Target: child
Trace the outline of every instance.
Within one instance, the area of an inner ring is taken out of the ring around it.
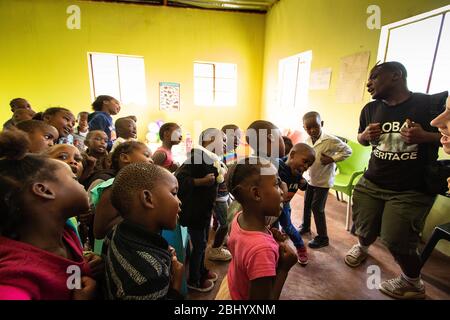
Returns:
[[[315,154],[314,149],[307,145],[302,143],[299,143],[294,146],[290,152],[288,158],[279,159],[279,164],[278,173],[282,181],[286,183],[288,188],[287,197],[285,197],[282,212],[279,218],[279,222],[283,229],[289,236],[297,250],[298,262],[302,265],[306,265],[308,262],[308,255],[301,236],[297,230],[292,224],[291,219],[291,212],[290,201],[299,189],[304,190],[306,189],[306,182],[302,177],[302,173],[306,171],[315,161]],[[302,189],[302,181],[304,188]]]
[[[54,141],[58,140],[59,134],[55,127],[46,123],[42,121],[34,120],[26,120],[18,123],[16,127],[23,132],[27,133],[30,143],[28,152],[33,153],[40,153],[44,151],[50,147],[54,145]]]
[[[90,192],[92,203],[95,207],[94,228],[94,234],[96,239],[103,239],[115,225],[123,220],[115,208],[111,206],[110,195],[111,191],[110,189],[115,177],[120,170],[126,166],[133,163],[152,163],[151,152],[147,146],[144,143],[135,141],[127,141],[118,146],[111,155],[111,169],[100,172],[93,177],[93,184],[97,185]]]
[[[126,167],[118,173],[111,190],[111,201],[124,220],[113,231],[108,245],[106,271],[106,298],[111,299],[136,300],[157,300],[171,298],[181,298],[180,292],[183,274],[183,265],[179,262],[167,242],[161,235],[162,229],[175,229],[180,208],[180,201],[177,196],[178,186],[176,178],[168,171],[156,165],[147,163],[136,163]]]
[[[87,135],[89,131],[88,122],[88,117],[89,113],[87,112],[80,112],[77,117],[77,121],[78,125],[74,130],[73,136],[74,140],[73,142],[76,147],[82,152],[86,151],[85,140]]]
[[[32,108],[30,104],[26,99],[22,98],[14,98],[16,99],[12,99],[9,104],[10,106],[12,114],[13,113],[19,109],[23,109],[32,110]],[[3,129],[8,129],[12,126],[14,126],[13,120],[15,120],[12,118],[8,120],[3,124]]]
[[[278,127],[269,121],[261,120],[256,120],[247,128],[246,135],[246,140],[254,152],[255,156],[270,160],[275,167],[278,168],[278,159],[282,157],[285,153],[285,147],[281,132]],[[228,212],[229,219],[233,217],[240,209],[240,205],[236,205],[235,203],[231,203],[229,208],[234,208],[233,211]],[[270,225],[276,222],[277,218],[275,217],[267,217],[267,225]],[[281,187],[287,196],[287,185],[282,181]]]
[[[192,244],[192,249],[189,261],[189,278],[187,284],[188,288],[201,292],[207,292],[212,290],[218,277],[215,273],[208,271],[204,263],[205,255],[205,251],[207,243],[212,210],[217,194],[217,186],[224,181],[224,175],[226,171],[225,166],[219,157],[210,150],[224,150],[223,136],[220,130],[213,128],[209,128],[202,132],[199,139],[199,146],[194,147],[188,156],[188,158],[175,174],[179,183],[179,196],[182,202],[182,210],[180,216],[180,224],[187,227]]]
[[[288,137],[286,136],[284,136],[282,137],[285,145],[285,152],[284,157],[289,155],[290,152],[293,146],[292,140]]]
[[[228,261],[232,259],[231,254],[228,249],[224,248],[224,244],[225,238],[228,232],[227,213],[228,206],[229,194],[226,187],[226,182],[219,183],[217,195],[214,206],[214,216],[218,222],[218,227],[216,231],[212,245],[206,251],[206,255],[209,260],[222,261]],[[224,142],[225,150],[216,150],[215,154],[223,157],[224,151],[226,151],[227,139],[226,135],[222,130],[222,138]]]
[[[82,157],[79,150],[75,146],[67,144],[59,144],[51,147],[44,152],[45,155],[52,159],[55,159],[64,162],[69,165],[71,169],[73,174],[75,174],[79,182],[84,171],[82,161]],[[68,223],[75,231],[80,240],[80,242],[83,246],[83,240],[81,239],[86,239],[84,248],[85,250],[89,248],[89,239],[87,239],[89,230],[89,218],[90,214],[83,214],[83,213],[78,216],[78,220],[83,224],[81,224],[82,230],[82,236],[79,235],[78,228],[78,222],[75,217],[70,218]]]
[[[171,172],[175,172],[178,168],[178,164],[173,161],[172,148],[174,145],[178,145],[182,139],[181,128],[175,123],[166,123],[161,126],[159,132],[159,136],[162,142],[162,146],[158,148],[155,152],[153,156],[153,160],[155,164],[159,165],[167,169]]]
[[[17,126],[18,123],[27,120],[31,120],[36,113],[33,110],[29,109],[17,109],[14,113],[12,118],[13,120],[13,125],[16,126]]]
[[[252,157],[243,159],[231,168],[227,180],[228,189],[242,206],[243,210],[237,214],[233,220],[228,244],[233,257],[227,273],[227,282],[230,295],[233,300],[278,299],[289,271],[297,260],[294,250],[276,234],[272,234],[266,226],[266,216],[279,217],[284,193],[280,188],[280,181],[278,177],[276,168],[266,159]]]
[[[89,208],[87,195],[67,164],[42,156],[26,153],[30,143],[23,132],[3,131],[0,135],[0,262],[0,299],[31,300],[48,300],[91,299],[95,297],[96,284],[92,277],[100,272],[101,266],[99,258],[91,255],[88,259],[84,258],[76,233],[66,225],[66,221],[76,213],[85,213]],[[72,289],[68,288],[70,273],[75,268],[81,277],[81,289]]]
[[[119,113],[121,108],[119,101],[112,97],[107,95],[101,95],[96,98],[92,105],[94,112],[90,114],[88,118],[89,124],[89,131],[96,130],[104,131],[108,137],[107,146],[107,151],[111,150],[112,145],[116,138],[116,134],[115,129],[112,118],[112,115],[115,115]]]
[[[226,134],[227,140],[227,146],[226,153],[224,156],[224,163],[228,166],[237,162],[237,147],[241,144],[242,132],[239,127],[233,124],[229,124],[222,127],[222,132]]]
[[[333,136],[322,132],[323,122],[320,116],[317,112],[308,112],[303,117],[303,126],[309,136],[306,143],[315,149],[317,160],[310,168],[309,173],[308,184],[304,200],[304,212],[303,223],[300,229],[300,234],[310,233],[311,209],[313,213],[318,236],[308,243],[309,247],[315,249],[328,246],[329,242],[327,231],[325,213],[324,211],[329,188],[333,186],[336,166],[335,162],[341,161],[347,158],[351,155],[352,151],[350,147],[339,139]]]
[[[94,171],[100,171],[109,168],[108,155],[107,146],[108,138],[106,133],[102,131],[98,130],[93,130],[88,133],[86,138],[85,143],[88,148],[86,152],[88,155],[93,157],[97,159],[94,169]]]
[[[117,139],[115,140],[111,149],[111,152],[120,144],[126,141],[135,140],[136,140],[137,136],[136,122],[131,118],[129,117],[124,117],[117,120],[116,119],[115,126],[117,135]]]
[[[46,150],[44,154],[51,158],[62,161],[68,164],[71,169],[73,174],[75,174],[78,179],[80,178],[83,172],[83,166],[82,161],[83,159],[79,150],[75,146],[66,144],[62,144],[60,145],[55,145]]]
[[[268,121],[262,120],[257,120],[252,123],[247,129],[246,134],[246,138],[247,142],[253,150],[256,156],[265,158],[271,160],[273,164],[278,165],[276,160],[284,156],[285,152],[285,147],[281,132],[274,124]]]
[[[66,143],[71,144],[73,143],[73,139],[72,134],[75,123],[75,117],[71,111],[65,108],[57,107],[53,107],[45,110],[42,114],[42,120],[48,124],[53,126],[57,129],[59,134],[59,138],[56,144],[62,144]],[[38,114],[35,115],[38,116]]]

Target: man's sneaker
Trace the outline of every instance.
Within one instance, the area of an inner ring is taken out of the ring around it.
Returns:
[[[213,272],[209,270],[208,271],[202,278],[204,280],[208,280],[214,282],[216,282],[218,278],[218,277],[217,273]]]
[[[303,235],[309,233],[310,233],[310,229],[308,228],[304,228],[306,227],[301,226],[298,232],[301,234],[299,235]]]
[[[308,243],[308,246],[313,249],[316,249],[324,247],[329,245],[329,240],[328,238],[324,238],[317,236],[315,238]]]
[[[368,257],[368,253],[364,252],[363,250],[359,244],[356,244],[348,251],[344,259],[346,264],[351,267],[357,267]]]
[[[197,284],[189,283],[188,281],[187,286],[189,289],[201,292],[207,292],[211,291],[214,287],[214,282],[210,280],[205,280],[198,283]]]
[[[299,264],[303,265],[307,265],[308,263],[308,256],[306,247],[299,247],[301,248],[297,248],[298,262]]]
[[[425,299],[425,288],[421,279],[418,285],[414,285],[409,282],[401,275],[399,277],[382,282],[380,286],[380,291],[394,298],[399,299]]]
[[[228,261],[232,259],[232,255],[231,255],[230,251],[222,247],[215,248],[211,247],[208,249],[207,256],[209,260],[218,261]]]

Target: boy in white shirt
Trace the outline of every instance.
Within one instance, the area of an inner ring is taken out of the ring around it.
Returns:
[[[316,155],[316,160],[309,169],[307,178],[308,184],[304,200],[304,212],[303,223],[300,229],[300,234],[310,233],[311,211],[313,212],[317,233],[318,235],[308,243],[309,247],[315,249],[328,246],[329,240],[327,232],[325,212],[325,206],[328,194],[329,188],[333,186],[336,166],[336,162],[341,161],[347,158],[351,155],[352,151],[350,147],[339,139],[322,131],[323,123],[318,112],[308,112],[303,117],[303,126],[309,137],[306,143],[315,149]]]

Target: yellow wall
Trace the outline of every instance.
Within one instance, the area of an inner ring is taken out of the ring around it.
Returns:
[[[323,91],[310,91],[308,111],[313,110],[320,112],[325,123],[325,131],[356,140],[360,110],[370,99],[370,95],[365,91],[363,102],[355,104],[338,104],[335,100],[336,87],[340,64],[340,58],[362,51],[370,51],[370,59],[369,66],[374,65],[376,61],[380,30],[369,30],[366,26],[366,21],[369,16],[366,12],[368,5],[375,4],[381,7],[381,26],[397,21],[434,9],[447,5],[449,0],[376,0],[280,0],[267,15],[266,26],[262,103],[262,116],[266,118],[276,107],[278,72],[278,60],[311,49],[313,54],[311,70],[332,67],[332,75],[330,89]],[[300,117],[297,125],[301,126]]]
[[[26,97],[37,112],[49,106],[62,105],[76,112],[90,110],[91,97],[88,67],[87,52],[103,52],[144,56],[147,84],[148,106],[140,108],[124,107],[120,115],[134,114],[138,116],[138,133],[140,138],[145,138],[147,122],[161,119],[175,121],[191,132],[196,119],[203,119],[203,128],[231,123],[246,127],[260,112],[265,16],[260,14],[233,13],[203,10],[97,2],[54,0],[0,0],[0,123],[6,121],[11,115],[8,104],[13,97]],[[238,106],[229,108],[216,108],[194,107],[193,102],[193,64],[195,60],[237,63],[238,69]],[[159,85],[159,81],[181,82],[181,112],[159,112]],[[66,28],[67,13],[65,8],[76,3],[81,9],[81,30],[70,30]]]

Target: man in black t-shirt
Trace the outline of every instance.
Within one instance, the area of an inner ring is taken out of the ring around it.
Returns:
[[[346,265],[357,267],[367,258],[369,246],[379,237],[388,248],[403,271],[400,276],[382,283],[379,289],[384,293],[398,299],[416,299],[425,297],[425,289],[420,277],[421,263],[417,248],[419,240],[419,235],[434,198],[430,195],[424,193],[424,169],[429,162],[437,159],[440,135],[429,123],[433,118],[430,95],[409,92],[407,85],[407,72],[404,66],[397,62],[388,62],[375,66],[371,71],[367,86],[369,92],[374,100],[366,105],[361,112],[358,140],[362,145],[372,145],[372,153],[367,171],[355,187],[353,198],[353,218],[360,241],[350,249],[345,258]]]

